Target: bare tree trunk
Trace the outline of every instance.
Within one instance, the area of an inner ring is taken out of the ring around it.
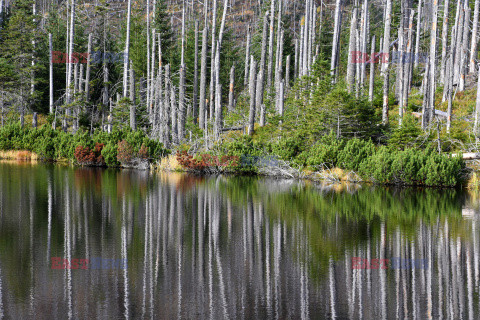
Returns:
[[[474,134],[477,142],[480,136],[479,132],[479,128],[480,112],[480,77],[479,75],[477,82],[477,91],[476,102],[475,115],[474,130]],[[480,71],[480,62],[478,65]]]
[[[229,111],[233,111],[235,107],[234,100],[234,95],[235,77],[235,63],[231,68],[230,73],[230,77],[229,96],[229,102],[228,107]]]
[[[302,54],[303,52],[301,63],[302,68],[301,69],[302,75],[307,75],[308,73],[308,49],[310,36],[310,16],[311,0],[306,0],[305,7],[305,14],[303,30],[304,30],[303,34],[302,49]]]
[[[150,124],[153,124],[154,111],[155,91],[155,73],[156,57],[155,59],[156,51],[156,29],[152,27],[151,42],[151,49],[150,76],[150,95],[149,93],[150,100],[148,105],[147,108],[149,116],[149,120]]]
[[[371,46],[370,65],[370,69],[369,88],[369,101],[371,102],[373,101],[374,89],[374,81],[375,67],[374,63],[375,59],[375,45],[376,41],[375,36],[374,34],[371,41]]]
[[[311,24],[310,42],[309,49],[308,58],[309,56],[308,64],[308,68],[310,71],[314,61],[314,47],[316,43],[316,27],[317,9],[312,0],[311,7],[312,11]]]
[[[290,88],[290,81],[291,59],[291,55],[288,55],[286,59],[286,63],[285,78],[285,92],[288,92]]]
[[[383,124],[387,124],[389,119],[388,120],[389,107],[388,103],[389,87],[389,58],[390,36],[391,21],[392,5],[392,0],[386,0],[385,25],[384,31],[383,46],[383,62],[382,74],[384,79],[383,90],[383,99],[382,122]]]
[[[360,38],[360,50],[362,54],[361,66],[360,81],[360,86],[363,90],[364,83],[365,81],[366,67],[366,60],[365,56],[367,55],[368,29],[368,0],[364,0],[364,3],[362,11],[361,37]]]
[[[223,117],[221,101],[221,94],[220,71],[221,67],[220,62],[220,55],[222,44],[226,18],[226,14],[228,7],[228,0],[224,0],[224,6],[219,34],[217,42],[215,58],[215,83],[217,87],[216,99],[215,104],[215,135],[218,140],[222,131],[223,125]]]
[[[403,91],[402,98],[403,96],[402,102],[404,113],[406,109],[408,104],[410,88],[412,71],[412,58],[411,60],[412,52],[413,30],[414,9],[410,9],[410,16],[408,29],[407,44],[406,48],[408,60],[405,64],[404,69],[404,83],[402,87]]]
[[[297,79],[299,76],[298,68],[299,64],[299,44],[298,39],[295,39],[295,51],[294,68],[294,79]]]
[[[73,78],[73,96],[74,98],[77,93],[78,89],[78,63],[75,63],[74,67]]]
[[[250,82],[249,86],[250,100],[249,118],[248,133],[249,135],[253,135],[254,131],[255,115],[256,104],[255,100],[256,94],[256,61],[255,61],[253,56],[251,56],[250,69]]]
[[[269,46],[268,60],[267,79],[267,88],[270,90],[272,83],[273,54],[274,40],[274,33],[275,11],[275,0],[271,0],[270,19],[270,25]]]
[[[301,25],[300,35],[299,46],[299,50],[298,69],[298,77],[300,77],[304,76],[303,63],[304,56],[303,51],[304,53],[304,47],[303,43],[304,43],[305,25],[303,25],[302,27]]]
[[[84,76],[83,78],[84,72],[84,66],[81,62],[79,65],[80,67],[79,74],[79,78],[78,91],[79,93],[83,93],[84,85]],[[83,94],[82,97],[83,99]]]
[[[350,94],[353,90],[354,81],[355,77],[355,64],[357,62],[358,52],[354,52],[354,48],[356,48],[355,42],[357,26],[357,8],[353,8],[351,22],[350,27],[349,46],[348,50],[347,71],[346,81],[347,83],[347,89]],[[354,64],[354,60],[355,58],[355,62]]]
[[[337,71],[338,64],[339,48],[340,40],[341,18],[341,12],[342,0],[336,0],[335,12],[334,29],[333,41],[332,45],[331,68],[331,74],[334,78],[334,83],[336,78],[338,74],[338,69]],[[387,0],[387,3],[391,1],[392,0]]]
[[[31,64],[32,68],[31,73],[31,89],[30,94],[33,96],[35,92],[35,74],[34,70],[35,64],[36,42],[34,37],[32,40],[32,46],[33,50],[31,58]],[[33,1],[32,7],[33,6],[32,10],[33,16],[33,21],[34,25],[36,23],[36,19],[35,17],[37,13],[36,10],[36,1]]]
[[[89,101],[90,97],[90,82],[91,64],[92,44],[92,35],[93,34],[89,33],[88,42],[88,50],[87,57],[88,55],[86,71],[85,86],[85,98],[87,102]]]
[[[417,20],[416,33],[415,50],[414,55],[415,59],[414,60],[414,68],[418,68],[418,60],[420,44],[421,27],[422,13],[422,0],[419,0],[418,9]]]
[[[262,73],[260,70],[257,78],[256,93],[256,110],[259,110],[259,118],[260,125],[261,127],[265,126],[266,118],[266,114],[265,106],[263,103],[259,105],[258,98],[260,95],[259,91],[261,90],[261,84],[263,81],[263,79],[261,79]]]
[[[455,38],[456,42],[455,45],[454,65],[453,63],[454,71],[454,83],[459,84],[460,82],[460,69],[462,53],[463,44],[463,34],[465,15],[465,10],[461,8],[461,4],[460,0],[459,0],[457,4],[459,9],[459,15],[458,22],[456,22],[456,34]]]
[[[464,91],[465,89],[465,83],[466,79],[465,78],[468,71],[468,67],[467,63],[468,57],[468,45],[469,35],[470,13],[470,8],[465,9],[464,20],[463,32],[462,43],[462,49],[460,69],[460,78],[459,91]]]
[[[183,0],[182,27],[181,52],[180,78],[179,89],[179,101],[178,124],[178,139],[180,143],[185,137],[185,122],[186,118],[185,97],[185,0]]]
[[[221,92],[222,88],[220,83],[218,83],[217,86],[216,90],[215,111],[215,138],[219,140],[222,130],[222,120],[223,122],[221,103]]]
[[[250,50],[251,36],[250,31],[250,27],[246,27],[248,28],[246,46],[245,67],[244,80],[244,86],[246,86],[248,85],[249,77],[249,64]]]
[[[280,52],[282,44],[281,35],[282,37],[282,26],[281,22],[282,8],[282,1],[279,1],[278,3],[277,34],[276,52],[275,59],[276,59],[275,64],[275,83],[274,83],[276,95],[277,93],[278,95],[279,83],[281,80],[280,72],[279,67],[281,65],[282,61],[281,62],[282,57],[280,57]]]
[[[147,49],[146,47],[147,55],[147,79],[146,84],[147,82],[146,88],[147,86],[146,95],[146,101],[147,111],[149,114],[150,100],[150,83],[151,79],[150,76],[151,72],[150,49],[150,0],[147,0],[146,8],[147,10],[147,14],[146,18],[147,20],[147,28],[146,32],[147,36]]]
[[[206,95],[206,85],[207,63],[207,48],[208,30],[208,26],[209,25],[205,24],[202,37],[202,49],[201,64],[200,87],[200,91],[199,114],[199,126],[202,130],[205,126],[206,121],[205,116],[206,107],[205,109]]]
[[[136,129],[136,113],[135,84],[135,74],[132,63],[130,61],[130,98],[131,102],[130,109],[130,126],[133,131],[137,130]]]
[[[436,85],[435,81],[436,45],[437,26],[438,4],[438,0],[433,0],[432,7],[433,14],[432,19],[430,46],[429,67],[429,71],[427,81],[428,94],[427,105],[426,109],[423,115],[423,128],[425,129],[433,118],[435,111],[435,91]]]
[[[49,113],[53,115],[54,109],[54,101],[53,80],[53,63],[52,58],[53,60],[52,52],[53,50],[52,35],[53,34],[49,33]]]
[[[276,75],[276,80],[275,78],[276,84],[275,83],[276,90],[276,98],[277,102],[276,103],[278,104],[279,91],[279,87],[281,80],[282,82],[283,74],[283,50],[284,34],[284,30],[281,30],[280,34],[280,38],[278,40],[280,44],[279,46],[277,58]],[[278,113],[278,109],[277,107],[277,111]]]
[[[127,11],[127,22],[126,37],[125,44],[124,59],[124,63],[123,84],[123,98],[127,97],[128,89],[128,73],[129,69],[128,64],[130,59],[129,58],[130,35],[130,31],[131,11],[131,0],[128,0]]]
[[[163,112],[164,118],[163,116],[162,129],[162,141],[166,147],[170,146],[170,132],[174,132],[171,129],[171,125],[173,121],[171,121],[171,117],[172,111],[170,107],[171,103],[170,102],[171,84],[170,77],[170,65],[165,65],[165,86],[164,95]]]
[[[262,34],[261,57],[259,68],[260,70],[260,74],[259,78],[257,82],[257,93],[256,97],[257,109],[260,108],[260,105],[263,104],[264,94],[264,88],[265,70],[266,64],[267,44],[267,40],[268,18],[268,12],[266,12],[264,18]],[[249,58],[245,59],[248,60]]]
[[[398,84],[397,88],[399,96],[399,126],[403,125],[402,124],[403,114],[403,101],[404,97],[403,96],[404,74],[404,64],[403,66],[404,58],[404,27],[404,5],[402,1],[402,8],[400,18],[398,34],[398,47],[399,57],[397,71],[397,78]]]
[[[361,64],[357,62],[356,64],[355,62],[355,70],[356,68],[355,75],[355,95],[357,99],[359,97],[360,89],[360,78],[361,68]],[[360,37],[360,33],[358,29],[356,29],[355,32],[355,51],[357,52],[361,52],[361,48],[360,43],[361,42]]]
[[[470,60],[469,73],[473,73],[475,72],[475,68],[477,55],[478,29],[479,18],[480,0],[475,0],[474,13],[473,21],[472,34],[470,52]]]
[[[195,19],[195,47],[194,68],[194,78],[193,99],[193,113],[192,111],[194,124],[198,123],[197,122],[198,112],[198,66],[199,44],[199,21]]]
[[[170,107],[171,115],[171,127],[172,143],[174,144],[178,144],[179,142],[178,136],[177,119],[177,111],[176,98],[175,87],[171,84],[170,87],[170,99],[171,109]],[[170,82],[171,83],[171,79]]]
[[[451,132],[450,131],[451,125],[452,112],[453,96],[453,80],[454,76],[453,71],[453,49],[452,49],[448,59],[447,68],[447,72],[446,77],[447,83],[446,87],[447,87],[446,93],[448,102],[447,117],[447,133]],[[477,99],[477,103],[478,105],[478,101]]]
[[[278,107],[279,114],[282,118],[284,114],[284,97],[285,99],[284,92],[284,81],[281,81],[279,87]]]
[[[216,42],[215,38],[216,34],[216,30],[217,8],[217,0],[213,0],[213,4],[212,25],[212,35],[211,58],[211,66],[215,65],[216,46]],[[213,120],[214,114],[214,108],[215,104],[214,103],[215,97],[214,93],[215,89],[215,72],[214,68],[211,68],[210,91],[210,120]]]
[[[445,0],[444,3],[444,12],[442,30],[442,53],[441,60],[440,79],[440,83],[444,84],[445,82],[445,73],[447,56],[448,36],[449,13],[449,0]]]
[[[68,60],[67,79],[66,98],[66,102],[68,105],[71,101],[71,90],[70,85],[71,87],[72,70],[72,66],[73,44],[74,40],[75,20],[75,1],[77,0],[71,0],[71,4],[70,13],[71,14],[70,19],[69,41]]]

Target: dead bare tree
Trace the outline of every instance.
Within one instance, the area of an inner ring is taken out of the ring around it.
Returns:
[[[383,100],[382,121],[383,125],[388,123],[389,106],[388,104],[389,86],[389,58],[390,36],[392,5],[392,0],[386,0],[386,4],[384,30],[383,46],[382,55],[383,53],[382,62],[383,60],[382,74],[384,79],[383,90]]]
[[[256,104],[255,100],[256,94],[256,75],[257,77],[256,68],[256,64],[257,64],[253,56],[251,56],[250,63],[250,78],[249,89],[250,101],[249,116],[248,131],[247,131],[249,135],[253,135],[254,131],[255,115]]]

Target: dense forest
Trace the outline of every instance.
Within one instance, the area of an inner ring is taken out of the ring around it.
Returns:
[[[134,154],[145,158],[175,150],[182,165],[193,170],[205,170],[205,155],[215,156],[218,167],[222,155],[227,157],[228,166],[240,166],[249,172],[252,163],[268,154],[293,166],[314,171],[337,167],[358,173],[364,179],[379,182],[430,185],[456,185],[461,179],[464,164],[461,159],[448,157],[447,153],[478,150],[480,101],[480,84],[478,80],[478,27],[480,0],[422,0],[414,1],[372,0],[298,1],[180,0],[104,1],[0,0],[0,149],[31,149],[46,158],[79,158],[79,153],[90,157],[89,162],[118,164],[120,153]]]

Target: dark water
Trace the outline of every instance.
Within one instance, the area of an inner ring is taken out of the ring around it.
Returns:
[[[453,190],[388,189],[384,188],[310,185],[302,182],[256,178],[210,177],[204,178],[178,174],[151,175],[145,172],[84,169],[75,169],[57,166],[1,163],[0,168],[0,319],[113,319],[132,318],[175,319],[271,318],[286,319],[383,319],[480,319],[480,313],[480,240],[476,196]],[[89,259],[88,269],[52,269],[52,259]],[[389,259],[385,269],[351,269],[354,257],[365,259]],[[414,268],[397,268],[391,262],[396,259],[421,259],[425,263]],[[121,264],[93,265],[94,259],[116,259],[127,262],[126,268]]]

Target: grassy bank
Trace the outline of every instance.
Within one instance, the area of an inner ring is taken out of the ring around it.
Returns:
[[[190,145],[181,145],[173,154],[159,142],[151,139],[143,131],[115,130],[111,133],[97,132],[93,136],[83,130],[73,134],[51,129],[48,125],[37,128],[22,128],[16,124],[0,127],[0,158],[9,159],[37,159],[51,161],[66,159],[77,165],[119,167],[139,167],[146,168],[153,163],[159,170],[185,171],[201,174],[223,173],[237,174],[260,174],[319,180],[342,181],[364,181],[388,185],[454,187],[465,183],[468,177],[465,164],[462,159],[439,153],[432,148],[409,148],[399,149],[393,146],[377,145],[370,140],[358,139],[338,139],[332,134],[326,135],[308,147],[302,146],[302,141],[294,138],[279,139],[274,141],[237,134],[231,134],[205,151],[198,150],[193,153]]]
[[[0,159],[34,159],[48,161],[69,161],[77,165],[116,167],[129,167],[144,166],[150,162],[156,162],[170,152],[162,144],[147,137],[143,131],[115,130],[111,133],[97,132],[91,135],[87,132],[81,130],[74,134],[52,129],[50,126],[45,125],[39,128],[33,128],[27,127],[21,128],[19,124],[11,124],[0,128]]]
[[[276,142],[260,141],[249,136],[238,136],[225,139],[205,153],[199,152],[191,154],[185,151],[176,153],[176,161],[180,167],[190,172],[205,173],[260,174],[304,178],[315,180],[347,181],[354,182],[361,181],[387,185],[453,187],[465,184],[469,176],[465,163],[461,158],[439,153],[434,148],[410,148],[398,149],[393,146],[381,145],[376,145],[370,140],[354,139],[337,139],[333,134],[324,136],[314,144],[306,148],[299,148],[299,142],[294,139],[283,139]]]

